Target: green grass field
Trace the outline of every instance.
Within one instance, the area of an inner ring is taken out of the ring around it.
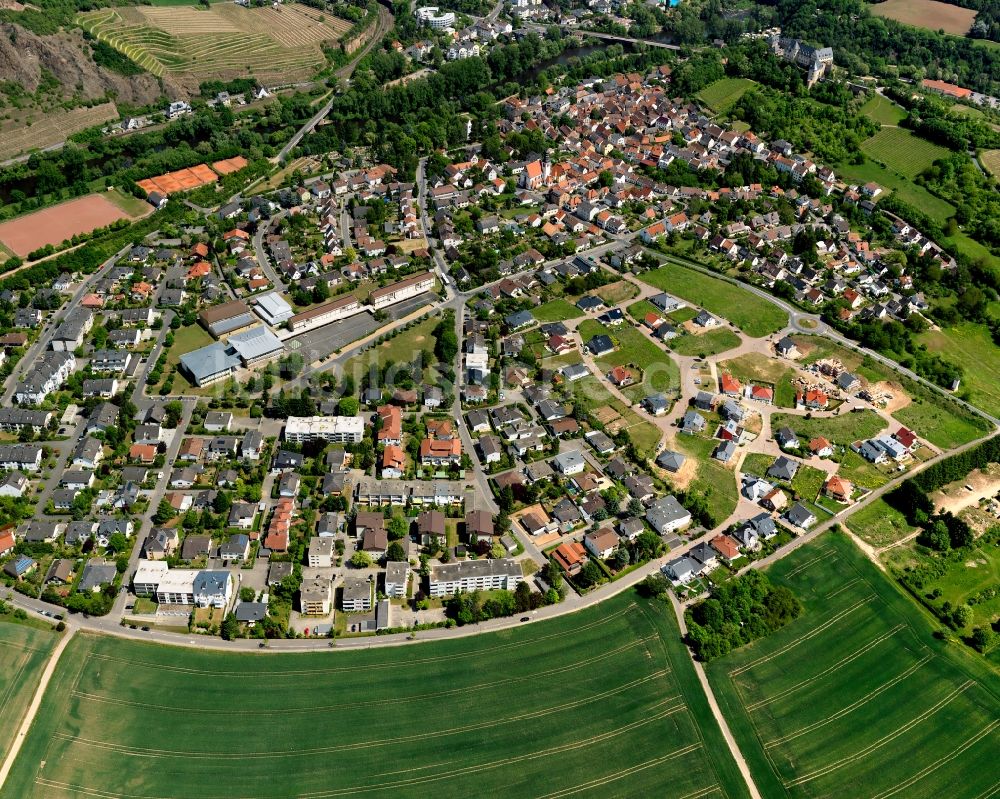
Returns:
[[[600,297],[607,305],[617,305],[633,298],[639,294],[639,288],[630,281],[620,280],[608,284],[597,289],[593,293]]]
[[[840,164],[837,168],[838,174],[846,180],[862,184],[869,182],[877,183],[893,193],[901,200],[925,213],[937,222],[943,225],[955,212],[954,206],[930,193],[927,189],[916,184],[911,180],[871,161],[867,161],[862,165],[848,164]]]
[[[968,322],[934,331],[929,330],[919,335],[918,340],[931,351],[941,355],[944,359],[960,366],[965,370],[961,387],[969,392],[968,400],[994,416],[1000,414],[1000,351],[993,342],[988,329],[985,325]]]
[[[180,356],[213,343],[214,339],[205,329],[198,324],[177,329],[174,333],[174,343],[167,352],[167,364],[175,367],[179,361]]]
[[[674,263],[643,273],[640,278],[648,284],[686,300],[728,320],[749,335],[755,337],[766,336],[783,328],[788,322],[787,314],[772,303],[736,285],[715,277]]]
[[[777,407],[794,408],[796,391],[793,382],[797,372],[776,358],[772,358],[759,353],[747,353],[734,359],[719,364],[720,371],[727,371],[742,382],[759,382],[773,385],[775,389],[774,403]]]
[[[951,153],[947,149],[915,135],[904,128],[883,128],[874,136],[862,143],[861,148],[865,155],[883,164],[907,178],[912,179],[930,167],[934,161],[947,157]]]
[[[741,342],[740,337],[729,329],[714,329],[698,335],[686,335],[680,336],[671,342],[671,349],[679,355],[708,357],[721,353],[739,346]]]
[[[980,416],[964,408],[940,392],[924,386],[878,363],[820,336],[792,336],[801,349],[809,350],[801,361],[806,365],[822,358],[837,358],[848,368],[871,382],[890,381],[898,385],[900,390],[911,398],[911,403],[893,412],[893,417],[939,448],[949,449],[982,436],[990,429],[989,423]]]
[[[31,626],[3,621],[0,625],[0,757],[5,756],[32,699],[38,679],[57,641],[57,634]]]
[[[582,311],[571,303],[564,299],[558,298],[549,301],[530,310],[530,312],[535,319],[542,323],[571,320],[579,317],[583,315]]]
[[[738,492],[735,473],[710,456],[719,442],[713,439],[702,436],[678,435],[676,441],[677,448],[697,461],[697,474],[688,487],[687,491],[704,494],[709,510],[719,525],[734,512],[738,502]],[[715,429],[710,423],[707,429],[711,431]]]
[[[404,332],[349,359],[344,365],[344,375],[355,375],[360,384],[361,375],[365,374],[372,364],[382,366],[391,361],[398,364],[415,362],[419,355],[426,369],[434,363],[433,351],[434,343],[433,332],[440,320],[433,317],[422,320]],[[415,379],[419,379],[420,375],[414,375]],[[425,356],[430,353],[430,360]]]
[[[181,798],[388,796],[400,797],[649,796],[748,796],[704,699],[668,608],[650,606],[628,591],[596,607],[554,620],[487,635],[381,649],[282,655],[232,654],[151,645],[106,637],[78,635],[62,661],[2,796],[43,799],[73,795]]]
[[[912,533],[915,529],[908,524],[902,513],[889,505],[881,498],[848,517],[846,524],[852,532],[874,547],[882,547],[890,545]]]
[[[773,429],[777,430],[784,426],[789,426],[807,443],[809,439],[820,436],[827,438],[834,444],[843,445],[850,444],[853,440],[870,438],[882,432],[886,426],[885,420],[873,411],[867,409],[860,412],[844,412],[837,416],[807,419],[803,416],[791,414],[773,414],[771,420]]]
[[[776,563],[767,571],[771,579],[792,589],[805,604],[804,615],[780,631],[707,665],[713,689],[763,797],[809,797],[938,799],[978,799],[995,794],[1000,785],[994,765],[1000,757],[1000,682],[987,665],[955,645],[934,639],[930,620],[889,579],[861,555],[846,536],[830,533]]]
[[[632,364],[642,369],[642,380],[635,385],[624,388],[623,393],[634,403],[653,393],[678,391],[680,384],[679,367],[660,346],[638,329],[626,323],[609,328],[594,320],[588,319],[580,323],[578,329],[584,343],[594,335],[609,334],[619,345],[614,352],[597,359],[598,366],[608,370],[616,366]]]
[[[601,380],[593,376],[574,381],[571,385],[575,405],[579,404],[588,412],[603,408],[611,408],[622,417],[622,426],[628,433],[634,444],[645,457],[651,457],[655,452],[655,448],[662,437],[660,429],[655,425],[641,418],[638,414],[610,392]]]
[[[717,113],[724,113],[734,106],[743,95],[757,84],[754,80],[743,78],[723,78],[708,85],[695,96]]]
[[[879,124],[894,126],[899,124],[908,115],[904,109],[882,95],[874,94],[859,108],[860,112]]]

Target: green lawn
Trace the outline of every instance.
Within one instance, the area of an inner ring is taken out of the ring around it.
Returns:
[[[836,444],[846,445],[856,440],[870,438],[882,432],[886,426],[885,420],[873,411],[867,409],[859,412],[844,412],[837,416],[823,418],[815,417],[808,419],[801,415],[775,413],[771,416],[772,429],[777,430],[785,426],[791,427],[807,443],[810,439],[821,436]]]
[[[571,384],[574,404],[581,406],[587,412],[602,408],[611,408],[621,416],[624,421],[623,427],[644,457],[652,457],[662,436],[660,429],[655,425],[642,419],[639,415],[609,391],[602,381],[592,376],[575,381]]]
[[[57,641],[57,634],[25,624],[12,623],[5,620],[0,622],[0,757],[5,756],[32,699],[38,679]]]
[[[558,298],[549,301],[538,306],[530,311],[536,320],[542,323],[571,320],[579,317],[583,315],[582,311],[571,303],[564,299]]]
[[[827,473],[815,467],[807,465],[801,465],[791,483],[791,487],[800,498],[812,503],[817,497],[826,481]]]
[[[174,343],[167,352],[167,364],[175,367],[179,361],[180,356],[213,343],[214,339],[199,323],[191,326],[179,328],[174,333]]]
[[[883,485],[889,481],[890,477],[888,466],[880,468],[870,463],[857,453],[847,448],[842,454],[838,454],[839,463],[838,476],[848,480],[855,485],[863,488],[874,489]]]
[[[399,647],[292,654],[236,654],[164,646],[79,634],[65,654],[2,796],[50,799],[72,795],[198,799],[363,796],[423,797],[628,796],[684,797],[713,795],[743,799],[748,795],[698,684],[669,609],[650,605],[629,590],[591,609],[497,633]]]
[[[947,395],[917,383],[881,364],[868,359],[829,340],[818,336],[795,336],[796,343],[810,351],[802,360],[806,365],[822,358],[838,358],[848,368],[870,381],[891,381],[899,385],[901,391],[911,398],[911,403],[893,413],[893,418],[913,430],[939,448],[948,449],[978,438],[989,430],[990,424],[978,415],[965,409]]]
[[[708,507],[718,525],[735,511],[738,501],[738,490],[735,473],[710,456],[719,442],[703,436],[677,435],[676,444],[680,450],[697,461],[697,475],[687,488],[688,492],[702,493],[706,498]],[[707,429],[713,429],[710,424]]]
[[[848,517],[847,526],[852,532],[873,546],[882,547],[890,545],[912,533],[915,529],[908,524],[903,514],[880,498]]]
[[[707,310],[711,313],[723,317],[751,336],[760,337],[776,332],[788,324],[787,314],[774,304],[737,285],[693,269],[687,268],[676,262],[668,265],[643,273],[640,278],[648,284],[684,299]]]
[[[118,189],[112,189],[101,193],[101,196],[103,196],[126,213],[134,218],[146,215],[150,212],[150,205],[144,201],[125,193]]]
[[[723,78],[709,84],[695,96],[714,111],[718,113],[723,113],[729,110],[749,90],[756,85],[755,81],[744,78]]]
[[[922,333],[917,339],[931,351],[941,355],[944,359],[963,367],[964,373],[961,390],[969,392],[968,400],[993,415],[1000,415],[1000,349],[994,344],[987,327],[981,324],[966,322],[953,327]]]
[[[842,164],[837,166],[837,173],[846,180],[859,183],[875,182],[889,190],[906,203],[922,211],[939,223],[943,225],[948,218],[955,214],[954,206],[930,193],[927,189],[914,183],[909,179],[872,161],[867,161],[862,165]]]
[[[943,238],[941,244],[953,244],[960,252],[974,261],[982,261],[989,265],[996,274],[1000,275],[1000,259],[995,255],[983,244],[971,238],[960,230],[953,236]]]
[[[708,331],[698,335],[682,335],[673,340],[670,345],[672,350],[679,355],[709,357],[737,347],[741,342],[740,337],[731,330],[722,328]]]
[[[441,320],[434,316],[421,321],[396,336],[353,357],[344,364],[344,375],[355,375],[360,385],[360,376],[366,374],[372,364],[381,366],[389,362],[400,364],[414,363],[419,357],[425,368],[433,364],[435,360],[433,353],[435,341],[432,333]],[[419,380],[422,375],[414,375],[414,379]]]
[[[647,300],[641,300],[631,304],[627,308],[627,313],[640,324],[648,313],[653,313],[660,315],[659,309]]]
[[[619,280],[598,288],[593,293],[602,299],[607,305],[614,306],[631,299],[639,294],[639,289],[636,285],[629,281],[623,280]]]
[[[882,95],[875,94],[860,108],[860,112],[881,125],[897,125],[908,115],[904,109]]]
[[[767,572],[773,581],[789,587],[806,606],[802,617],[776,633],[710,663],[707,671],[716,696],[762,795],[771,799],[782,797],[905,797],[909,799],[979,799],[996,791],[997,772],[990,764],[1000,759],[1000,681],[987,665],[956,646],[933,638],[933,624],[889,579],[861,555],[846,536],[830,532],[774,564]]]
[[[633,403],[641,401],[648,394],[676,392],[680,385],[679,368],[670,356],[641,330],[627,323],[612,327],[607,327],[592,319],[586,319],[580,323],[578,329],[584,343],[595,335],[605,334],[611,336],[617,346],[614,352],[597,359],[598,366],[608,370],[619,365],[633,365],[642,370],[642,381],[626,388],[622,391]]]
[[[934,161],[949,157],[949,150],[920,137],[903,128],[884,128],[861,144],[862,151],[870,158],[881,163],[906,178],[913,179],[931,166]]]

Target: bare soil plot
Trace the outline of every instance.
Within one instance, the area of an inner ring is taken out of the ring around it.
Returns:
[[[869,9],[873,15],[894,20],[901,23],[934,31],[941,29],[950,34],[964,36],[968,33],[976,17],[976,11],[936,0],[887,0],[883,2],[871,5]]]
[[[978,504],[980,500],[995,496],[1000,490],[1000,464],[990,464],[983,470],[977,469],[970,473],[966,478],[947,485],[932,494],[931,498],[935,506],[957,515],[965,509]],[[966,490],[967,485],[972,487],[972,491]]]
[[[85,234],[119,220],[132,218],[125,211],[102,194],[93,194],[74,199],[33,213],[0,223],[0,242],[18,256],[24,257],[33,251],[50,244],[58,245],[75,235]]]

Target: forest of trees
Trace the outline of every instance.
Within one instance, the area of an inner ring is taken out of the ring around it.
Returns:
[[[801,601],[786,587],[773,585],[763,573],[757,570],[751,570],[723,584],[714,586],[709,597],[690,608],[686,614],[688,630],[686,641],[698,660],[705,661],[724,655],[734,649],[774,632],[799,616],[802,611]]]

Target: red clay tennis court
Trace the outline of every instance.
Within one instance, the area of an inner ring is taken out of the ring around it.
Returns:
[[[210,168],[207,164],[200,164],[190,168],[179,170],[155,177],[139,181],[137,185],[145,191],[147,195],[155,191],[165,195],[194,189],[217,181],[220,175],[224,176],[239,171],[248,165],[248,161],[240,156],[215,162]]]

